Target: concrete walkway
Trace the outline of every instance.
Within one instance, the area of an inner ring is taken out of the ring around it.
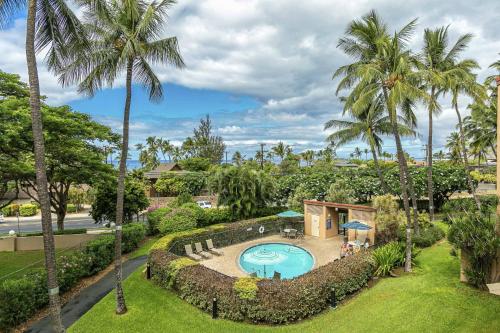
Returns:
[[[113,290],[115,285],[114,270],[112,270],[97,282],[83,290],[66,304],[62,307],[62,317],[64,326],[67,328],[75,322],[106,295]],[[124,262],[122,266],[123,272],[122,270],[123,279],[127,278],[128,276],[147,261],[147,256],[141,256]],[[51,319],[49,315],[35,323],[27,330],[24,332],[35,333],[44,333],[53,332],[51,325]]]

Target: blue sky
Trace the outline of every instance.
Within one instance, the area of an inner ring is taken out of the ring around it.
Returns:
[[[340,1],[322,0],[301,1],[295,0],[180,0],[171,10],[163,37],[176,36],[186,65],[184,71],[165,66],[156,66],[155,70],[164,85],[165,97],[161,104],[150,103],[140,87],[134,86],[131,121],[131,145],[144,141],[147,136],[154,135],[168,139],[177,144],[190,134],[202,116],[210,113],[216,134],[223,136],[230,155],[238,149],[248,156],[253,156],[260,142],[269,147],[281,140],[293,147],[295,152],[311,149],[317,150],[325,147],[325,138],[329,133],[322,129],[326,120],[342,118],[342,106],[334,92],[338,82],[331,79],[332,74],[339,66],[347,64],[350,60],[335,47],[350,20],[358,18],[375,8],[393,31],[418,16],[418,25],[410,44],[413,52],[421,50],[423,30],[449,24],[450,37],[453,42],[460,34],[473,33],[474,38],[464,56],[476,59],[482,67],[477,73],[480,79],[493,73],[487,67],[499,58],[500,42],[497,32],[500,0],[475,1],[465,0],[447,1],[425,0],[409,0],[402,2],[386,0],[367,1],[361,0]],[[76,87],[61,88],[53,74],[48,72],[44,63],[44,54],[39,55],[39,73],[42,93],[48,96],[48,102],[54,105],[69,104],[76,110],[87,113],[120,133],[124,98],[123,77],[119,77],[113,88],[100,92],[91,100],[77,94]],[[0,31],[0,69],[20,74],[23,79],[27,79],[24,49],[25,23],[21,12],[7,27]],[[434,150],[443,149],[447,136],[455,129],[456,117],[448,99],[444,97],[441,101],[442,113],[434,121]],[[419,105],[415,111],[418,118],[419,138],[406,138],[402,144],[413,156],[422,157],[427,131],[427,118],[425,108]],[[365,147],[362,142],[353,142],[337,150],[340,156],[347,156],[356,146]],[[468,100],[462,97],[459,105],[462,113],[466,116]],[[384,150],[395,151],[393,141],[386,137]]]

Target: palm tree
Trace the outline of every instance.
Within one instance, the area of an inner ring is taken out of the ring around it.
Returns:
[[[26,55],[29,81],[30,103],[34,149],[37,190],[41,211],[45,261],[50,310],[55,332],[64,332],[65,330],[61,320],[59,290],[56,273],[56,266],[53,234],[51,220],[50,202],[46,172],[42,117],[40,107],[40,87],[36,57],[36,53],[42,50],[47,50],[46,62],[50,70],[58,71],[68,56],[67,44],[79,44],[84,45],[85,40],[80,22],[64,1],[60,0],[45,2],[34,0],[25,1],[21,0],[0,0],[0,27],[5,25],[17,16],[18,11],[27,6]]]
[[[305,161],[307,166],[310,166],[314,160],[315,152],[312,150],[307,150],[303,152],[300,155],[304,161]]]
[[[461,150],[462,156],[461,160],[466,171],[467,180],[468,186],[478,208],[481,209],[481,203],[475,192],[475,189],[469,172],[468,153],[466,145],[466,134],[460,111],[458,105],[458,98],[460,94],[465,94],[471,97],[480,103],[484,98],[486,94],[483,87],[476,82],[476,77],[470,72],[474,68],[479,68],[478,64],[472,60],[465,60],[456,65],[460,70],[460,72],[450,83],[450,89],[452,93],[452,106],[455,110],[458,120],[459,138],[459,142],[461,146]],[[492,146],[496,138],[491,141],[491,146]],[[496,119],[494,123],[496,124]]]
[[[428,134],[427,157],[427,168],[429,211],[430,220],[432,221],[434,217],[433,188],[432,172],[433,148],[433,115],[438,115],[441,111],[441,107],[438,101],[439,95],[445,93],[449,88],[448,81],[459,82],[463,76],[464,67],[478,66],[473,60],[467,60],[457,63],[460,53],[463,52],[472,38],[472,34],[467,34],[460,36],[453,46],[447,51],[448,41],[448,27],[441,27],[434,30],[429,29],[425,29],[424,34],[424,45],[419,61],[418,65],[423,79],[423,83],[429,94],[428,107]]]
[[[387,31],[387,26],[383,23],[375,12],[371,11],[359,21],[354,21],[350,23],[346,31],[346,37],[341,38],[338,45],[343,51],[354,59],[353,63],[341,67],[334,73],[334,78],[342,76],[337,88],[337,93],[343,89],[353,88],[347,99],[344,108],[346,110],[352,109],[354,113],[360,113],[376,96],[381,95],[391,121],[392,130],[395,140],[400,171],[399,174],[405,214],[407,219],[406,234],[406,250],[405,271],[411,271],[411,215],[408,197],[411,196],[413,206],[414,228],[418,228],[417,209],[415,193],[413,186],[413,181],[409,173],[406,159],[404,155],[398,125],[398,109],[408,121],[414,123],[413,102],[419,99],[427,99],[426,93],[419,88],[420,76],[414,70],[415,58],[406,47],[406,43],[414,31],[416,20],[412,21],[391,36]]]
[[[170,164],[171,160],[171,154],[173,147],[169,140],[163,139],[164,138],[160,138],[157,140],[157,144],[162,155],[164,161],[166,160],[166,156],[168,156],[168,161]]]
[[[365,161],[369,160],[368,159],[367,156],[369,151],[366,147],[363,151],[365,155]]]
[[[235,165],[240,166],[241,166],[244,160],[240,152],[238,151],[236,151],[233,155],[232,157],[232,161]]]
[[[355,149],[353,153],[353,157],[354,155],[357,159],[361,159],[360,158],[362,154],[360,149],[358,148],[360,147],[355,147]]]
[[[463,160],[462,153],[461,148],[462,150],[462,146],[460,142],[460,136],[458,132],[452,132],[447,138],[446,145],[445,147],[447,148],[450,159],[455,162],[459,162]],[[468,158],[468,156],[465,157]]]
[[[122,150],[120,161],[117,191],[116,221],[115,262],[116,292],[116,313],[121,314],[127,311],[122,287],[121,248],[124,196],[124,183],[126,172],[126,162],[128,149],[130,108],[132,95],[132,81],[136,81],[147,89],[150,100],[159,101],[163,95],[162,85],[150,65],[167,63],[179,68],[184,67],[184,63],[180,54],[176,37],[159,39],[169,8],[176,2],[172,0],[151,3],[141,0],[117,1],[110,2],[103,0],[79,0],[85,13],[86,26],[89,31],[91,47],[76,53],[76,57],[65,69],[61,76],[62,84],[79,83],[78,91],[91,96],[105,85],[111,86],[120,72],[126,72],[126,95],[123,119]]]
[[[349,112],[353,120],[330,120],[325,125],[324,129],[336,128],[339,130],[326,137],[329,141],[334,140],[339,145],[343,145],[359,139],[369,144],[376,170],[384,192],[388,193],[389,191],[384,179],[382,171],[379,164],[377,155],[380,154],[383,141],[381,136],[392,133],[392,125],[390,119],[385,113],[383,102],[382,98],[377,98],[374,102],[369,105],[367,109],[360,113]],[[411,128],[404,124],[402,117],[399,117],[399,122],[398,127],[402,135],[414,135],[415,133]]]
[[[290,146],[289,146],[285,144],[281,141],[279,141],[277,145],[272,147],[271,150],[275,155],[280,157],[280,162],[282,162],[285,157],[291,150]]]

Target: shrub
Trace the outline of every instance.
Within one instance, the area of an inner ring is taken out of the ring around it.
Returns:
[[[475,212],[478,210],[475,202],[473,198],[461,198],[457,199],[452,199],[447,201],[443,206],[441,211],[445,214],[444,221],[450,223],[453,218],[458,217],[466,213],[471,212]],[[498,199],[496,195],[483,195],[478,197],[481,203],[481,212],[484,214],[488,214],[494,211],[498,202]]]
[[[37,211],[37,206],[33,204],[24,204],[19,207],[19,212],[20,216],[26,217],[27,216],[32,216],[36,215]]]
[[[188,208],[176,208],[162,218],[158,227],[161,233],[164,234],[196,228],[196,213]]]
[[[3,215],[6,216],[15,216],[16,212],[18,212],[20,206],[17,204],[11,203],[13,204],[8,205],[4,207],[0,210]]]
[[[500,245],[500,239],[495,232],[495,222],[486,217],[479,214],[469,214],[453,220],[448,232],[448,239],[451,243],[462,251],[462,255],[465,255],[470,264],[470,268],[464,269],[469,283],[477,287],[484,288],[486,283],[489,283],[490,270],[492,261],[496,258],[497,252]]]
[[[202,208],[196,203],[186,203],[181,206],[181,208],[182,208],[191,210],[195,217],[196,221],[196,226],[199,226],[204,225],[205,215],[206,217],[205,211],[206,210]]]
[[[351,204],[355,202],[355,193],[350,184],[344,179],[340,178],[330,185],[328,192],[325,198],[326,201],[330,201],[338,203],[342,203]]]
[[[233,287],[236,293],[238,294],[239,298],[244,299],[252,300],[256,298],[257,293],[258,289],[257,283],[260,279],[259,278],[249,277],[245,277],[241,278],[238,278],[234,283]]]
[[[77,229],[72,229],[56,230],[52,233],[55,235],[59,235],[78,234],[85,234],[87,231],[87,229],[81,228]],[[35,232],[31,233],[28,233],[20,235],[22,237],[38,236],[42,236],[44,234],[41,232]]]
[[[172,289],[183,299],[189,303],[205,311],[211,311],[213,297],[217,297],[218,303],[218,313],[221,318],[239,321],[249,321],[257,323],[284,324],[303,319],[318,313],[330,306],[333,290],[338,301],[365,286],[372,275],[373,269],[371,258],[368,251],[324,265],[295,279],[287,280],[273,280],[267,279],[259,280],[247,278],[236,279],[210,269],[202,265],[190,265],[179,270],[174,279],[170,284]],[[172,261],[178,259],[176,255],[162,251],[152,251],[149,258],[154,282],[163,287],[168,287],[164,280],[165,269]]]
[[[378,248],[373,251],[373,257],[375,261],[376,268],[375,275],[380,276],[385,276],[390,274],[395,267],[400,266],[402,259],[401,261],[400,245],[396,242],[391,242]],[[403,256],[404,259],[404,253]]]
[[[377,211],[375,219],[377,230],[376,236],[378,242],[384,242],[396,240],[399,227],[404,224],[404,214],[400,211],[397,203],[391,195],[376,196],[373,202],[373,206]]]
[[[413,244],[418,247],[422,248],[431,246],[432,245],[443,238],[444,238],[445,234],[443,230],[435,225],[432,225],[428,227],[420,230],[420,233],[417,237],[416,235],[412,237]]]
[[[204,209],[204,216],[202,220],[198,222],[197,226],[202,227],[211,225],[215,224],[231,222],[233,220],[231,212],[228,208],[210,208],[208,209]]]
[[[34,313],[48,304],[46,273],[44,269],[32,269],[21,278],[2,281],[0,285],[0,330],[7,330],[29,319]],[[60,291],[64,292],[70,290],[82,277],[91,276],[111,264],[114,258],[114,235],[104,235],[88,242],[84,245],[83,249],[66,256],[62,256],[57,259],[57,274]],[[136,247],[145,234],[145,227],[137,222],[123,226],[123,245],[122,249],[125,254]]]
[[[184,192],[182,192],[177,196],[175,200],[172,201],[168,206],[174,208],[179,207],[186,203],[194,203],[193,197],[188,193]]]
[[[168,207],[162,207],[164,208],[159,208],[152,211],[147,214],[148,228],[147,233],[148,231],[148,235],[154,235],[159,233],[159,231],[158,227],[160,223],[162,217],[163,217],[172,211],[172,208]]]
[[[66,212],[69,213],[74,213],[78,210],[77,209],[76,205],[72,204],[67,204]]]

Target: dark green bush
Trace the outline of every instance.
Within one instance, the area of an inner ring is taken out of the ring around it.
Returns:
[[[52,233],[55,235],[59,235],[78,234],[85,234],[87,231],[87,229],[81,228],[77,229],[72,229],[56,230]],[[36,236],[41,236],[44,234],[41,232],[34,232],[30,233],[22,234],[19,236],[23,237]]]
[[[150,259],[153,281],[163,287],[171,286],[178,295],[189,303],[207,312],[211,311],[213,297],[217,297],[218,303],[218,313],[221,318],[239,321],[249,321],[257,323],[284,324],[303,319],[321,312],[330,305],[333,289],[338,300],[362,288],[372,276],[373,268],[370,255],[366,252],[344,258],[320,267],[295,279],[287,280],[274,280],[264,279],[257,282],[257,289],[254,297],[242,298],[238,290],[234,288],[236,278],[227,276],[201,265],[192,265],[181,268],[173,278],[168,273],[169,263],[179,257],[164,251],[152,251]],[[167,277],[174,281],[166,281]]]
[[[166,234],[168,233],[180,231],[192,229],[196,227],[196,213],[192,210],[188,208],[175,208],[169,213],[162,217],[158,228],[161,234]]]
[[[233,220],[232,217],[231,211],[227,208],[209,208],[204,210],[204,219],[198,222],[198,227],[202,227],[211,225],[216,224],[231,222]]]
[[[0,330],[5,331],[29,319],[34,313],[48,304],[46,273],[44,269],[32,269],[21,278],[2,281],[0,285]],[[104,235],[86,243],[83,249],[66,256],[59,257],[57,261],[57,274],[60,291],[64,292],[69,290],[78,283],[81,278],[93,275],[111,264],[114,258],[114,235]],[[145,228],[142,224],[134,223],[123,226],[123,253],[129,252],[138,246],[139,242],[144,238]]]
[[[161,207],[163,208],[159,208],[152,211],[147,214],[148,226],[148,235],[155,235],[159,233],[159,231],[158,227],[162,218],[173,210],[169,207]]]
[[[415,245],[416,246],[422,248],[428,247],[432,245],[438,241],[444,238],[445,234],[443,230],[435,225],[431,225],[431,226],[425,229],[421,229],[420,231],[420,235],[412,237],[412,240]]]

